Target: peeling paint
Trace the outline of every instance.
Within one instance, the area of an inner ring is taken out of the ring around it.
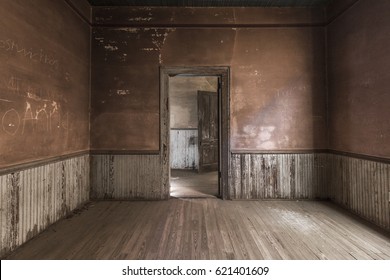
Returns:
[[[104,38],[102,37],[97,37],[93,38],[97,41],[99,41],[101,43],[102,43],[104,42]]]
[[[117,95],[123,96],[126,95],[130,95],[130,91],[128,90],[117,90],[116,94],[117,92]]]
[[[158,51],[158,49],[156,48],[143,48],[140,50],[147,51]]]
[[[117,28],[119,29],[115,29],[119,31],[124,31],[130,33],[138,33],[140,29],[138,28]]]
[[[125,52],[123,55],[122,53],[121,61],[124,62],[125,62],[127,58],[127,54]]]
[[[165,33],[160,33],[159,34],[158,29],[154,29],[155,31],[155,33],[151,35],[152,37],[152,42],[155,46],[157,51],[158,50],[160,52],[159,55],[159,62],[160,66],[163,62],[163,61],[161,53],[163,47],[169,34],[177,29],[173,28],[169,28],[165,30]],[[162,40],[155,38],[163,38]]]
[[[146,18],[142,17],[137,17],[135,18],[128,18],[128,21],[134,21],[141,22],[150,21],[154,18],[150,17],[144,17]]]
[[[270,126],[268,127],[261,127],[260,130],[260,139],[261,141],[265,141],[271,139],[272,133],[275,129],[275,127],[274,126]]]
[[[112,20],[112,16],[108,16],[110,17],[95,17],[96,22],[97,21],[100,21],[104,22],[105,21],[111,21]]]
[[[116,46],[111,45],[107,45],[105,46],[104,47],[104,48],[110,51],[114,51],[118,50],[118,47]]]

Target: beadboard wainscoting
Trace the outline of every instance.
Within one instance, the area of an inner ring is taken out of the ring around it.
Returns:
[[[164,198],[163,191],[161,187],[161,173],[160,154],[154,154],[124,155],[112,154],[91,155],[91,199],[101,200],[112,199],[118,199],[130,200],[134,199],[147,200],[158,200]]]
[[[271,154],[250,153],[247,154],[241,153],[232,154],[230,186],[229,191],[231,199],[327,199],[327,153]]]
[[[89,201],[89,196],[90,184],[89,179],[90,167],[88,154],[77,156],[61,160],[55,160],[26,168],[16,169],[9,173],[6,173],[0,176],[0,182],[1,194],[0,198],[1,218],[1,251],[0,256],[4,256],[19,246],[37,235],[49,226],[60,219],[72,214],[72,211],[82,206]]]
[[[198,169],[199,167],[198,137],[198,129],[170,129],[170,167],[173,169]]]
[[[335,154],[329,154],[329,170],[328,175],[329,195],[332,201],[385,229],[390,230],[390,164],[383,162]]]

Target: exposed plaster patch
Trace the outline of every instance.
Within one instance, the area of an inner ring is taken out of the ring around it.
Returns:
[[[248,125],[244,127],[243,130],[246,135],[250,137],[256,137],[257,135],[257,127],[253,125]]]
[[[132,21],[143,22],[147,21],[147,22],[152,20],[154,18],[150,17],[138,17],[134,18],[128,18],[128,21]]]
[[[244,135],[241,135],[247,140],[248,144],[250,139],[256,139],[257,141],[257,148],[266,149],[275,149],[277,145],[276,144],[272,139],[273,134],[275,130],[275,126],[261,126],[261,127],[254,125],[245,125],[243,129]]]
[[[112,20],[112,16],[108,16],[110,17],[95,17],[95,20],[98,21],[108,21]]]
[[[118,50],[118,47],[110,45],[108,45],[104,46],[105,49],[110,51],[114,51]]]
[[[173,28],[167,28],[169,29],[165,29],[165,33],[159,33],[159,31],[158,29],[154,29],[155,33],[151,35],[152,37],[152,42],[155,47],[156,47],[155,50],[159,51],[159,64],[162,64],[163,62],[162,56],[161,53],[163,47],[169,34],[177,29]]]
[[[121,96],[130,95],[131,94],[129,90],[117,90],[117,95]]]
[[[274,142],[270,141],[266,141],[266,142],[261,143],[259,147],[257,148],[266,149],[276,149],[276,146]]]
[[[125,53],[121,55],[123,56],[120,58],[122,62],[125,62],[127,58],[127,54]]]
[[[147,51],[158,51],[158,49],[156,48],[143,48],[140,50]]]
[[[115,29],[119,31],[124,31],[130,33],[138,33],[140,29],[138,28],[117,28],[119,29]]]
[[[139,7],[135,9],[132,10],[135,11],[140,11],[138,10],[145,11],[152,11],[152,8],[150,7]]]

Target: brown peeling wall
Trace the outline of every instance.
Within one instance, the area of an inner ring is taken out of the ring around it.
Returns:
[[[259,8],[255,7],[247,8],[234,8],[228,7],[224,8],[218,7],[188,7],[186,8],[178,7],[93,7],[93,21],[94,25],[110,26],[149,26],[153,27],[160,26],[198,26],[253,25],[322,25],[325,21],[325,14],[322,9],[298,8]]]
[[[360,0],[345,13],[328,26],[329,86],[329,109],[330,123],[329,127],[330,143],[330,149],[340,151],[386,158],[390,158],[390,112],[389,108],[390,102],[390,57],[387,49],[390,44],[390,19],[389,15],[390,1],[384,0],[371,1],[365,0]]]
[[[18,164],[60,156],[89,149],[89,42],[90,28],[69,6],[65,1],[38,0],[34,1],[22,0],[2,0],[0,4],[0,134],[0,168],[7,167]]]
[[[182,9],[183,13],[192,14],[189,21],[180,20],[180,24],[188,27],[153,28],[121,27],[126,25],[124,12],[128,11],[127,25],[133,25],[136,18],[142,26],[145,11],[151,18],[149,24],[157,21],[159,25],[170,24],[170,18],[150,10],[141,9],[129,11],[125,9],[104,8],[94,10],[94,20],[99,24],[119,25],[114,27],[97,27],[93,29],[92,40],[92,78],[93,82],[92,89],[91,145],[93,150],[129,150],[146,151],[159,149],[159,66],[231,66],[231,150],[290,150],[321,149],[326,148],[326,116],[324,27],[294,27],[290,25],[313,24],[310,17],[312,11],[281,9],[278,13],[272,8],[264,21],[257,19],[256,24],[281,23],[289,27],[267,28],[241,28],[231,27],[217,28],[189,27],[191,22],[205,25],[217,17],[212,9],[206,17],[203,9],[199,15],[195,9]],[[224,9],[226,17],[215,24],[235,23],[234,16],[240,15],[239,23],[244,22],[246,12],[250,20],[253,11]],[[283,20],[279,19],[281,11],[290,15]],[[259,15],[266,14],[266,10],[258,10]],[[274,20],[270,18],[269,14],[274,15]],[[179,21],[175,16],[173,22]]]

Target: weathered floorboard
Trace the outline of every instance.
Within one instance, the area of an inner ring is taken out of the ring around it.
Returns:
[[[390,260],[390,238],[389,234],[329,202],[295,201],[224,201],[216,199],[171,199],[167,201],[127,201],[123,202],[103,201],[90,204],[88,209],[69,219],[61,221],[51,226],[40,235],[9,255],[7,259],[386,259]]]

